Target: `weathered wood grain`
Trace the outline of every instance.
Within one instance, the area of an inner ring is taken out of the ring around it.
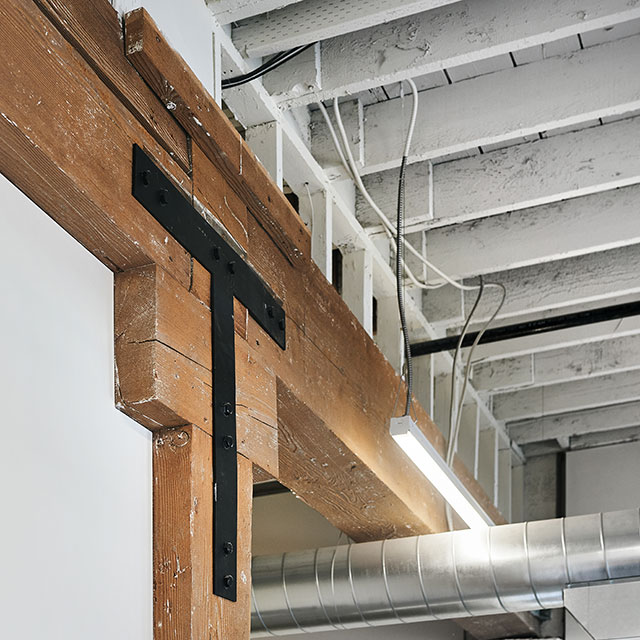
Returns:
[[[154,525],[154,639],[159,640],[210,640],[244,640],[249,637],[250,613],[251,483],[252,465],[246,458],[238,455],[238,600],[234,604],[214,596],[212,590],[212,527],[213,509],[211,436],[193,425],[187,425],[173,429],[163,429],[154,433],[153,450],[154,497],[153,521]]]
[[[111,92],[80,55],[33,3],[10,0],[0,5],[0,84],[3,88],[0,97],[0,171],[104,263],[116,272],[155,261],[186,285],[189,279],[189,257],[172,238],[168,238],[161,228],[131,196],[132,144],[136,143],[145,148],[188,194],[192,190],[189,178]]]
[[[167,111],[123,55],[123,33],[116,10],[107,2],[87,2],[83,0],[34,0],[37,4],[65,38],[71,43],[114,94],[156,140],[186,172],[191,171],[186,134]]]
[[[309,233],[283,194],[273,183],[266,171],[205,89],[177,53],[172,50],[144,9],[138,9],[125,16],[126,54],[133,64],[209,159],[214,164],[231,187],[246,204],[252,214],[266,230],[291,264],[298,264],[303,256],[308,256],[310,252]]]

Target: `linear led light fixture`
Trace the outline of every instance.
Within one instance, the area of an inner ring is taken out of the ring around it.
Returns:
[[[494,523],[440,455],[433,445],[417,426],[410,416],[403,416],[391,419],[390,433],[395,441],[432,484],[450,506],[470,528],[474,528],[490,526]]]

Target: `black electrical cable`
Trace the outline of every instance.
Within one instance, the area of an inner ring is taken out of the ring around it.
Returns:
[[[223,89],[236,87],[247,83],[258,78],[275,69],[314,45],[315,43],[308,44],[299,46],[287,51],[279,53],[274,56],[262,65],[247,73],[237,76],[231,78],[223,79],[221,85]]]
[[[405,180],[407,157],[403,156],[401,164],[398,185],[396,240],[397,249],[396,252],[396,281],[398,305],[403,336],[405,356],[407,365],[407,374],[406,378],[407,388],[405,411],[404,416],[409,415],[411,406],[413,381],[413,369],[408,329],[405,310],[403,282],[404,264],[404,220],[405,198]]]

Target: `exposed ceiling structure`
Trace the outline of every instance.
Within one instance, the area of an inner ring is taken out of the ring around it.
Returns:
[[[355,215],[355,221],[334,204],[332,245],[342,249],[363,246],[374,252],[373,295],[380,298],[382,264],[389,262],[388,244],[378,220],[364,198],[347,183],[317,103],[339,98],[360,174],[377,204],[391,215],[395,207],[398,169],[412,101],[404,80],[413,78],[419,88],[420,106],[407,175],[407,234],[411,244],[452,277],[469,279],[479,275],[507,286],[507,298],[496,325],[639,299],[640,291],[639,264],[640,102],[640,3],[623,0],[483,1],[416,0],[412,1],[287,0],[209,0],[208,5],[223,28],[220,36],[224,77],[258,65],[262,58],[308,43],[318,44],[253,84],[224,92],[224,101],[248,133],[269,121],[282,123],[284,178],[305,207],[303,185],[318,188],[297,166],[309,150],[328,178]],[[640,318],[636,317],[483,346],[474,355],[472,402],[481,405],[480,414],[530,454],[637,439],[640,434]],[[448,286],[430,292],[412,291],[415,339],[458,333],[476,297]],[[429,408],[437,419],[438,378],[447,377],[445,360],[431,362]],[[491,314],[498,299],[488,292],[474,319],[474,326]],[[411,256],[408,265],[431,281],[438,282]],[[291,142],[297,133],[307,149]]]

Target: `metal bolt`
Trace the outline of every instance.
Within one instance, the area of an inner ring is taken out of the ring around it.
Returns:
[[[227,449],[232,449],[234,446],[234,439],[231,435],[227,435],[223,437],[222,443],[224,448]]]
[[[219,260],[220,258],[220,248],[218,247],[214,247],[212,251],[213,256],[215,260]]]
[[[225,588],[231,588],[234,584],[235,580],[233,576],[229,574],[224,576],[223,581]]]
[[[267,306],[267,315],[271,318],[273,318],[273,308],[270,304],[268,305]]]
[[[223,550],[226,555],[228,555],[232,554],[234,550],[234,546],[232,542],[225,542],[223,545]]]
[[[143,184],[146,186],[149,186],[151,179],[151,172],[148,170],[144,170],[141,174]]]
[[[229,261],[227,266],[230,273],[234,274],[235,272],[235,261]]]
[[[168,198],[168,191],[165,189],[161,189],[158,193],[159,200],[162,205],[164,205],[168,204],[169,199]]]
[[[280,329],[284,331],[285,327],[285,319],[283,318],[282,317],[279,321],[278,325]]]
[[[223,406],[223,412],[225,416],[231,416],[233,413],[233,406],[229,403],[225,403]]]

